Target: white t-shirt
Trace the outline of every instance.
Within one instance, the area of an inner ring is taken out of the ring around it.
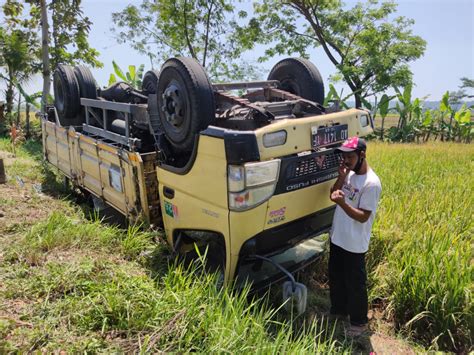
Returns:
[[[376,209],[380,198],[381,190],[381,182],[377,175],[369,168],[368,172],[362,175],[358,175],[351,171],[346,178],[342,188],[345,195],[345,202],[355,208],[371,211],[369,219],[364,223],[359,222],[349,217],[338,204],[335,211],[331,233],[331,242],[336,245],[350,252],[357,253],[365,253],[368,249],[370,238],[372,225],[375,218]]]

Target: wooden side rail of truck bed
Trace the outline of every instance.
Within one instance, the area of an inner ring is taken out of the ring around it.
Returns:
[[[42,119],[43,143],[43,152],[45,159],[58,168],[77,186],[104,200],[132,221],[143,218],[153,225],[159,225],[161,221],[161,215],[159,203],[158,186],[156,171],[156,152],[145,153],[131,152],[123,149],[116,144],[108,142],[99,137],[85,135],[75,130],[72,126],[68,128],[62,127],[56,123]]]

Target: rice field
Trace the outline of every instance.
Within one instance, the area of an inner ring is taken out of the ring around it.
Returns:
[[[372,270],[371,278],[372,284],[371,297],[387,306],[387,316],[392,317],[400,329],[409,335],[436,349],[456,351],[472,351],[472,329],[474,322],[474,303],[472,298],[474,269],[473,257],[474,213],[474,145],[429,143],[422,145],[411,145],[372,143],[369,147],[369,161],[381,179],[383,187],[382,198],[375,225],[369,258]]]
[[[83,352],[231,352],[290,353],[363,352],[378,351],[375,346],[367,347],[345,337],[342,324],[329,322],[317,311],[327,305],[327,285],[311,288],[307,315],[294,319],[282,311],[272,297],[261,300],[216,287],[214,276],[203,274],[198,263],[190,269],[175,265],[159,233],[143,230],[136,226],[125,229],[105,225],[93,214],[81,198],[64,189],[54,169],[41,163],[41,145],[29,142],[17,149],[17,158],[7,157],[8,184],[0,186],[0,336],[0,352],[54,351]],[[381,178],[383,189],[368,257],[369,285],[371,308],[382,315],[386,337],[404,338],[415,352],[430,350],[472,352],[473,302],[472,298],[474,269],[473,257],[474,167],[474,146],[454,143],[400,144],[369,142],[368,162]],[[313,266],[313,277],[324,279],[325,265],[321,263]],[[8,140],[0,138],[0,151],[4,155],[12,150]],[[405,353],[407,348],[398,346],[387,351]]]

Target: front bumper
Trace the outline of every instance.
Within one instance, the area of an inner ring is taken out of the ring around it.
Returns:
[[[248,282],[252,283],[253,290],[257,290],[284,279],[285,275],[270,264],[255,259],[252,255],[260,255],[271,259],[278,263],[290,272],[295,272],[305,267],[315,261],[323,254],[327,241],[326,233],[330,231],[335,206],[326,209],[300,219],[264,231],[245,242],[240,251],[235,277],[237,286],[242,286]]]

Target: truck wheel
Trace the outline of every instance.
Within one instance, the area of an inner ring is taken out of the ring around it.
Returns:
[[[277,63],[272,69],[268,77],[268,80],[276,80],[280,81],[280,85],[278,88],[302,97],[308,100],[322,104],[324,101],[324,87],[320,72],[312,62],[303,58],[287,58]]]
[[[95,80],[89,68],[82,66],[76,66],[74,69],[74,73],[79,86],[80,97],[82,98],[97,99],[97,85]]]
[[[142,91],[146,94],[156,94],[157,86],[158,85],[159,71],[155,70],[151,70],[146,72],[143,78],[142,83]]]
[[[55,71],[53,77],[53,83],[55,100],[54,104],[60,118],[67,119],[74,119],[80,110],[79,86],[73,70],[70,66],[64,65],[59,65]]]
[[[193,147],[196,134],[215,122],[215,112],[214,93],[210,82],[202,66],[196,60],[189,58],[180,57],[167,60],[163,65],[158,80],[157,95],[160,123],[165,135],[172,146],[178,152],[190,152]]]

